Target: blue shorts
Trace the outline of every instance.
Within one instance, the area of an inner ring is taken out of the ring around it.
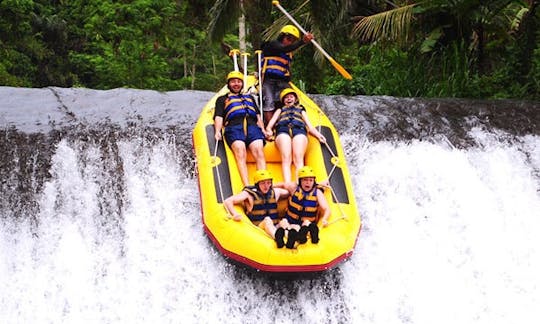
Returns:
[[[285,125],[286,126],[280,126],[276,127],[276,138],[279,134],[283,133],[287,134],[292,137],[296,136],[297,135],[302,134],[307,136],[307,132],[305,128],[301,127],[289,127]]]
[[[244,126],[241,124],[236,124],[238,125],[226,126],[224,134],[227,144],[231,147],[233,142],[237,140],[245,141],[246,147],[250,145],[253,141],[260,139],[264,141],[264,135],[262,131],[259,126],[255,125],[247,125],[247,135],[244,131]]]

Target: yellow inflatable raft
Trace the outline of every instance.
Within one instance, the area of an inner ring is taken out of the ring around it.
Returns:
[[[339,136],[331,122],[320,108],[295,86],[291,86],[299,95],[300,103],[306,108],[310,121],[327,138],[327,143],[323,144],[310,135],[304,163],[313,168],[319,181],[329,178],[331,190],[324,190],[331,209],[331,214],[328,227],[324,227],[320,224],[319,244],[306,243],[299,245],[295,249],[277,248],[274,240],[261,229],[253,225],[240,207],[236,206],[238,212],[244,215],[240,222],[231,219],[222,203],[224,199],[241,191],[243,187],[232,152],[224,140],[216,143],[214,136],[213,117],[215,100],[228,91],[226,86],[220,91],[204,106],[193,132],[193,142],[197,165],[203,225],[205,232],[223,255],[235,261],[260,271],[275,273],[321,272],[333,267],[352,255],[361,226],[361,220],[357,208],[350,178]],[[274,175],[274,183],[282,181],[280,154],[273,142],[267,142],[264,149],[268,169]],[[256,169],[253,157],[248,152],[248,169],[251,180]],[[280,202],[280,214],[283,214],[287,203],[286,199]],[[255,80],[251,75],[247,81],[250,86]]]

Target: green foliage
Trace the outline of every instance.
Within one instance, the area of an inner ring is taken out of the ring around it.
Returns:
[[[206,15],[206,10],[194,9],[184,2],[157,0],[115,1],[110,0],[55,2],[48,3],[42,2],[6,0],[0,2],[0,28],[13,32],[0,34],[0,81],[2,85],[27,86],[41,87],[51,85],[70,87],[74,85],[100,89],[120,87],[146,88],[160,90],[176,90],[180,88],[190,88],[214,90],[218,69],[229,60],[219,52],[219,48],[210,45],[203,30],[207,17],[192,15],[196,12]]]
[[[318,41],[354,78],[350,81],[346,80],[309,44],[295,54],[293,66],[293,81],[309,93],[444,97],[540,99],[540,16],[536,7],[527,6],[527,2],[501,0],[485,2],[429,0],[414,6],[408,1],[394,1],[402,9],[382,15],[390,7],[386,1],[359,2],[316,0],[298,2],[283,0],[281,5],[291,10],[307,29],[313,31]],[[238,8],[237,2],[206,0],[171,1],[159,0],[32,1],[28,0],[1,0],[0,5],[0,30],[9,32],[0,32],[0,85],[32,87],[57,86],[77,86],[101,89],[128,87],[161,90],[195,89],[215,91],[222,87],[225,75],[232,67],[231,61],[218,46],[211,43],[205,31],[212,17],[207,12],[215,5],[226,5],[230,9]],[[250,32],[248,38],[257,49],[263,31],[270,23],[287,21],[280,12],[272,8],[271,1],[243,2]],[[356,23],[349,21],[348,17],[364,17],[374,15],[369,30],[385,32],[383,38],[371,43],[351,43],[350,36]],[[219,29],[225,42],[238,47],[238,37],[225,32],[237,30],[236,19],[238,12],[231,12],[227,28]],[[255,55],[251,53],[249,71],[253,70]]]
[[[533,99],[540,100],[540,49],[536,49],[534,52],[533,59],[533,65],[530,76],[531,98]]]
[[[422,55],[417,52],[399,50],[395,48],[383,49],[377,46],[362,47],[356,57],[365,58],[363,62],[358,61],[352,70],[353,80],[349,82],[338,76],[327,77],[321,92],[328,94],[365,95],[386,95],[404,97],[451,97],[474,98],[514,98],[518,99],[529,98],[538,98],[538,64],[540,56],[537,51],[535,74],[531,77],[531,84],[520,84],[516,80],[514,71],[507,62],[499,62],[491,74],[481,74],[471,70],[472,63],[463,45],[454,43],[448,50]],[[529,89],[536,89],[529,93]]]

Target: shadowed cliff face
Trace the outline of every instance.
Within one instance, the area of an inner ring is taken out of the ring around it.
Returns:
[[[414,139],[427,140],[444,138],[455,147],[460,148],[474,146],[475,142],[468,134],[471,129],[476,128],[507,133],[508,137],[530,134],[540,135],[540,102],[511,101],[499,100],[495,101],[455,99],[427,99],[359,96],[355,97],[313,95],[313,99],[324,109],[336,124],[339,131],[343,133],[359,133],[374,141],[388,140],[393,141],[405,141]]]
[[[1,194],[0,198],[2,217],[35,215],[38,211],[36,198],[43,188],[43,184],[50,176],[51,158],[59,141],[64,140],[77,147],[83,164],[88,147],[94,147],[99,150],[102,162],[102,188],[117,197],[117,202],[112,207],[110,202],[103,201],[100,208],[114,208],[121,209],[122,203],[121,199],[123,187],[122,163],[118,156],[118,141],[136,141],[143,147],[150,147],[159,141],[167,140],[174,143],[178,152],[182,153],[179,161],[188,176],[193,177],[194,171],[191,144],[191,130],[202,107],[214,94],[206,92],[186,91],[163,93],[151,91],[124,89],[101,91],[85,89],[64,89],[60,88],[34,89],[0,87],[0,97],[5,98],[0,105],[0,148],[2,154],[0,161]]]

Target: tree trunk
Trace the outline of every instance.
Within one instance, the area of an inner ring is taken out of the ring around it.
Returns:
[[[195,87],[195,83],[196,63],[196,45],[193,45],[193,62],[191,70],[191,74],[192,78],[191,83],[191,89],[192,91]]]
[[[241,12],[238,20],[239,30],[239,48],[241,52],[246,52],[246,22],[245,17],[244,4],[243,0],[240,0],[240,10]]]

